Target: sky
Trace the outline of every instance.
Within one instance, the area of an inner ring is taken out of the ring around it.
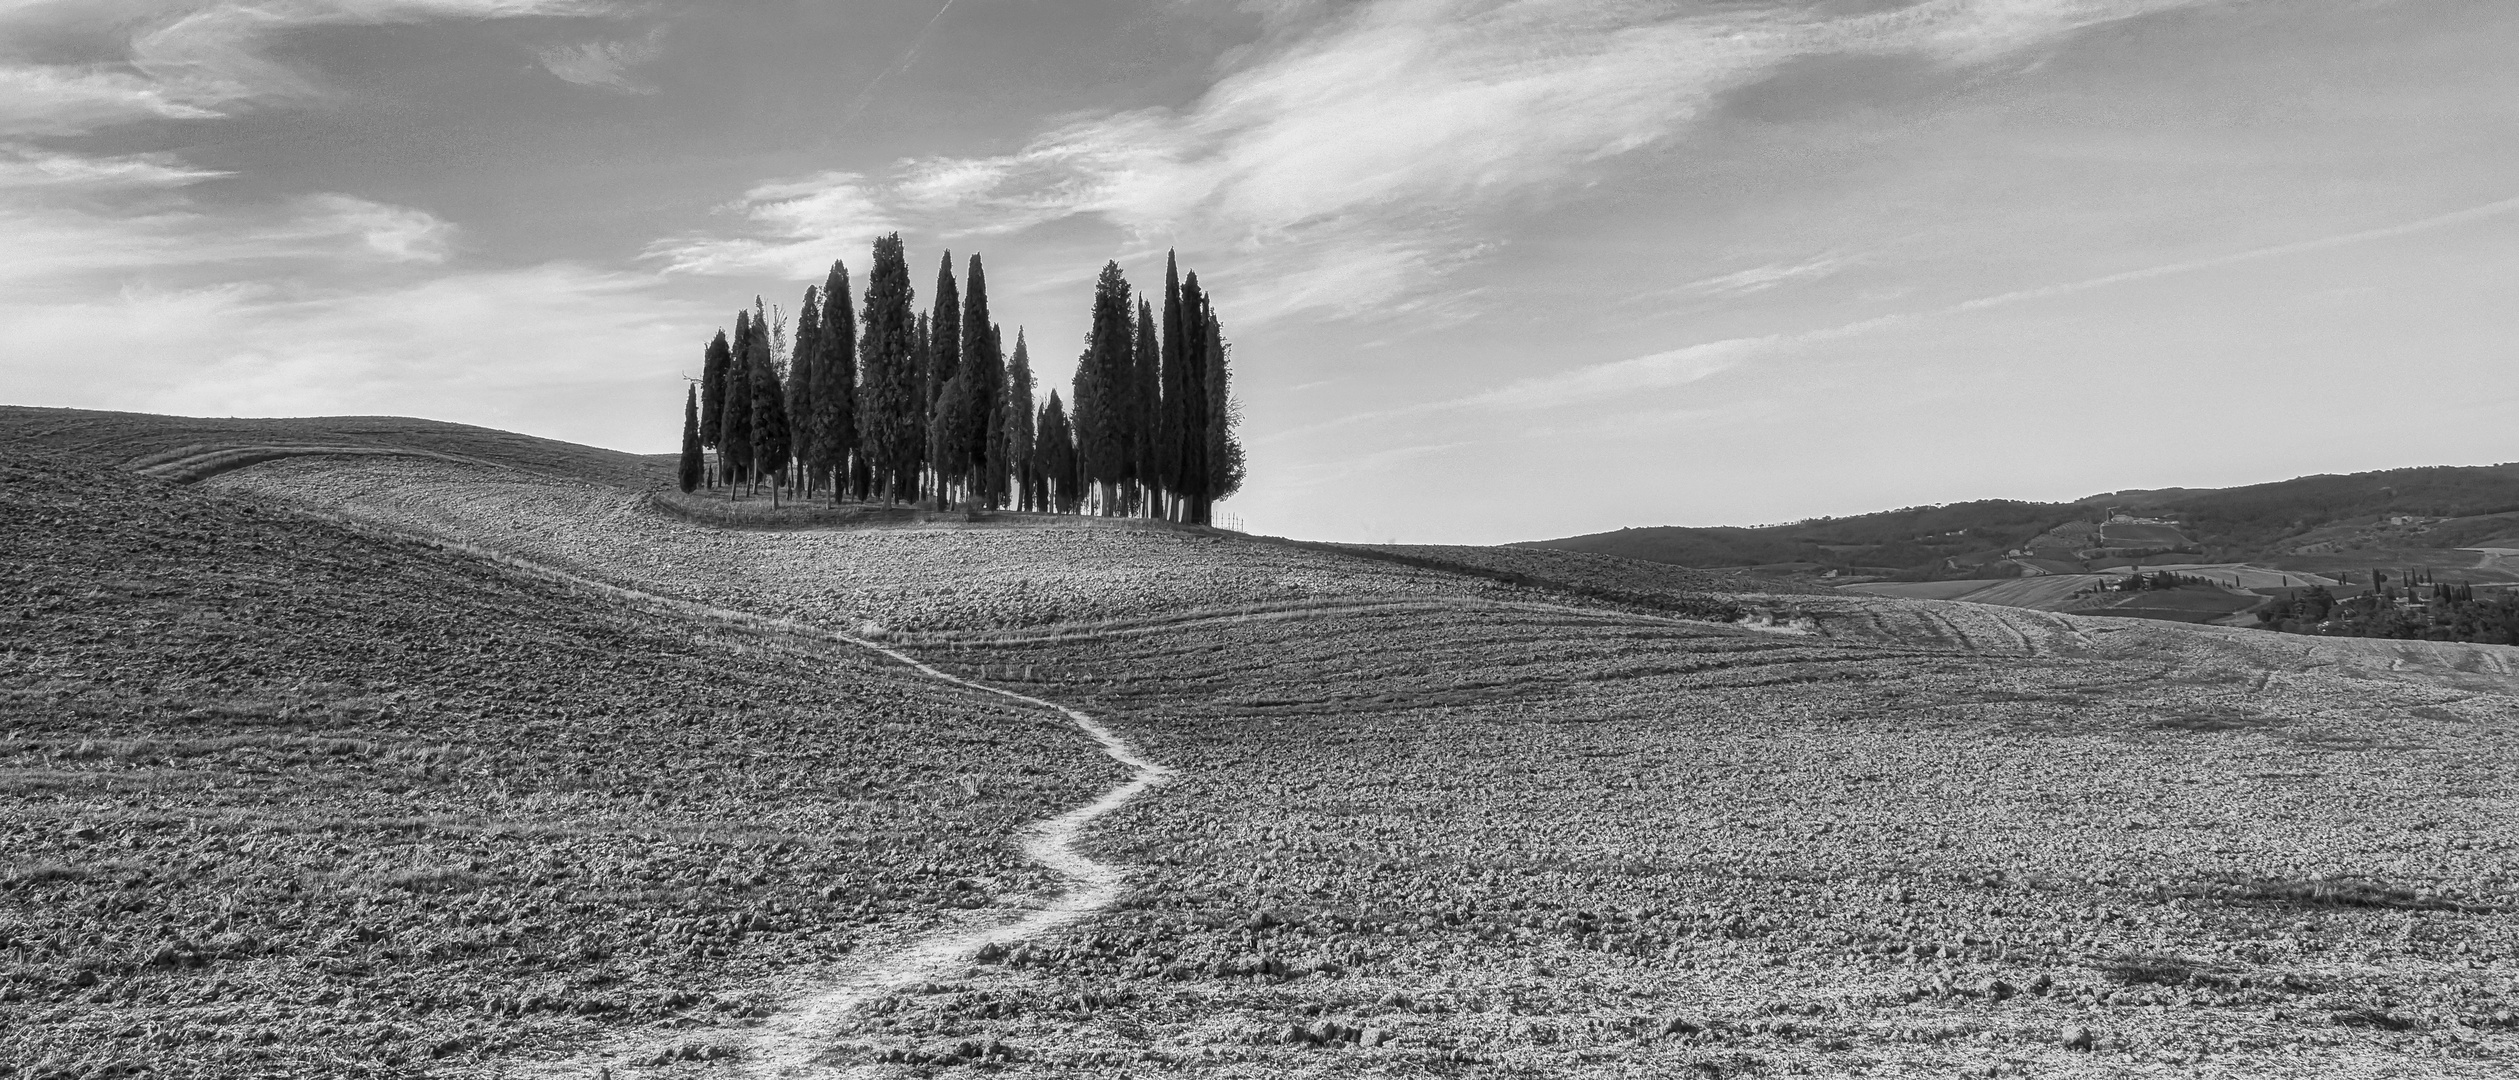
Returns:
[[[2256,483],[2311,473],[2519,460],[2519,44],[2519,5],[2502,0],[786,0],[0,0],[0,402],[205,415],[403,414],[474,423],[639,452],[671,452],[703,342],[757,296],[789,309],[839,259],[862,285],[872,238],[898,230],[923,304],[943,256],[983,258],[996,318],[1026,336],[1044,395],[1070,380],[1096,271],[1115,259],[1139,286],[1157,285],[1168,249],[1210,289],[1229,340],[1251,480],[1220,510],[1254,531],[1330,540],[1486,544],[1652,525],[1754,524],[1980,498],[2068,499],[2116,489]]]

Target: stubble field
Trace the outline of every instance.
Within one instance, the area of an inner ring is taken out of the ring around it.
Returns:
[[[671,597],[877,636],[948,671],[1090,712],[1175,772],[1169,782],[1091,826],[1089,850],[1132,869],[1126,895],[1099,916],[879,995],[824,1033],[824,1067],[864,1075],[1565,1075],[2498,1076],[2519,1059],[2513,659],[2486,646],[2325,641],[1905,600],[1699,592],[1704,583],[1600,560],[1546,566],[1515,553],[1401,549],[1399,560],[1097,523],[730,533],[653,512],[644,492],[427,459],[300,459],[261,463],[205,482],[238,505],[296,506]],[[723,761],[715,772],[651,774],[629,788],[708,799],[719,820],[787,808],[794,842],[856,852],[871,831],[928,838],[939,859],[863,858],[877,878],[821,907],[795,902],[788,948],[613,965],[744,1006],[580,1012],[428,1063],[449,1076],[606,1061],[621,1075],[725,1075],[754,1064],[745,1039],[813,985],[975,901],[1016,912],[1056,886],[1016,854],[1024,822],[1088,800],[1118,772],[1049,716],[923,682],[805,635],[660,622],[674,613],[561,590],[557,599],[646,634],[608,646],[626,664],[682,648],[698,670],[744,669],[757,738],[803,740],[778,783],[744,784],[750,766],[705,725],[671,734],[678,752]],[[802,790],[845,765],[807,750],[835,733],[915,763],[870,774],[977,773],[982,781],[859,797],[849,818]],[[410,738],[486,743],[480,719],[545,668],[483,671],[475,696],[410,721]],[[867,924],[868,898],[942,860],[980,888],[900,893],[890,923]],[[91,1024],[97,1005],[49,989],[31,1028],[44,1038]],[[114,813],[29,788],[14,813],[62,825]],[[622,871],[584,858],[542,898],[580,903]],[[784,897],[828,868],[763,861],[745,890]],[[726,1047],[727,1059],[639,1065],[613,1045]],[[426,895],[441,905],[504,903],[502,877]],[[115,917],[57,904],[57,937],[102,933]],[[409,544],[425,577],[500,572]],[[497,803],[464,811],[521,827],[549,807]],[[601,767],[607,752],[553,746],[552,769]],[[167,821],[212,817],[190,792],[157,807]],[[394,843],[353,829],[334,845],[359,855]],[[899,695],[888,727],[863,702],[877,687]],[[584,913],[590,925],[644,918],[628,903]],[[492,597],[453,590],[445,605],[499,610]],[[337,931],[351,916],[324,908],[305,921]],[[600,730],[651,738],[645,720]],[[230,860],[194,853],[201,875]]]

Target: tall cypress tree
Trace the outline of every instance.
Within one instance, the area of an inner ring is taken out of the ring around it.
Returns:
[[[931,310],[922,319],[922,341],[932,373],[930,387],[932,397],[929,414],[931,420],[936,417],[947,383],[961,373],[960,299],[953,277],[953,263],[950,250],[941,257],[937,278],[937,290],[931,302]],[[948,463],[930,456],[929,469],[939,478],[938,506],[942,508],[946,494],[942,489],[943,479],[949,472],[957,478],[964,474],[961,462]],[[932,431],[927,446],[932,447],[945,443],[961,446],[959,437],[939,438]]]
[[[800,498],[809,495],[823,468],[816,428],[820,420],[813,396],[816,387],[815,366],[821,355],[819,286],[808,286],[796,319],[796,329],[786,385],[786,416],[789,422],[790,452],[798,470],[795,480]]]
[[[971,392],[970,431],[966,437],[970,450],[970,470],[976,494],[987,508],[996,509],[1003,505],[1005,454],[998,442],[998,409],[1005,382],[1005,361],[989,308],[983,266],[977,253],[969,257],[959,326],[962,335],[961,364]]]
[[[971,446],[973,398],[968,372],[964,370],[947,379],[936,403],[931,428],[930,457],[936,471],[940,510],[950,502],[956,488],[971,483],[969,464],[973,455]]]
[[[933,396],[941,398],[945,383],[960,372],[962,355],[961,300],[955,280],[951,254],[948,250],[943,256],[938,271],[936,288],[926,326],[931,372],[929,385]]]
[[[719,441],[718,413],[722,407],[722,396],[727,365],[731,356],[730,346],[725,332],[721,327],[704,348],[703,372],[700,384],[700,398],[703,417],[699,432],[703,447],[714,449]]]
[[[755,331],[754,340],[756,344],[751,373],[753,439],[756,463],[753,475],[756,481],[766,479],[771,483],[774,501],[791,456],[792,444],[784,386],[773,361],[770,336]]]
[[[1120,486],[1131,480],[1128,392],[1133,349],[1129,287],[1116,262],[1109,262],[1097,277],[1086,352],[1080,359],[1075,384],[1073,422],[1080,483],[1099,486],[1105,515],[1121,513]]]
[[[1205,413],[1207,476],[1204,486],[1205,503],[1197,523],[1212,525],[1212,505],[1237,494],[1246,476],[1244,451],[1235,432],[1239,410],[1230,393],[1230,345],[1222,338],[1220,322],[1214,315],[1212,298],[1208,296],[1205,323],[1207,346],[1203,388],[1208,401]]]
[[[1179,519],[1179,494],[1183,489],[1181,478],[1182,467],[1184,371],[1186,363],[1186,343],[1181,306],[1181,285],[1175,253],[1167,250],[1161,330],[1161,371],[1155,441],[1158,473],[1162,485],[1170,494],[1166,517]]]
[[[812,371],[816,383],[812,398],[816,416],[813,431],[816,461],[837,502],[850,473],[849,463],[858,443],[855,419],[856,377],[855,320],[848,275],[842,263],[835,260],[820,296],[824,308],[819,318],[819,352]]]
[[[1205,388],[1205,300],[1195,272],[1186,273],[1181,289],[1181,304],[1184,339],[1180,417],[1181,437],[1179,443],[1178,482],[1183,503],[1183,520],[1196,522],[1206,494],[1207,465],[1205,456],[1207,399]]]
[[[862,377],[859,390],[860,437],[875,485],[893,502],[905,495],[915,496],[921,421],[925,411],[916,346],[917,331],[907,262],[898,233],[876,240],[863,306],[864,338],[861,344]]]
[[[751,431],[752,401],[750,359],[756,334],[750,312],[739,310],[731,354],[726,373],[720,423],[720,470],[729,486],[742,483],[750,477],[754,451]]]
[[[1081,493],[1081,467],[1073,427],[1057,393],[1054,389],[1037,425],[1036,454],[1041,467],[1043,491],[1048,498],[1046,509],[1061,513],[1072,513],[1077,509]]]
[[[1158,451],[1158,424],[1161,413],[1159,336],[1150,304],[1141,296],[1138,303],[1132,369],[1133,444],[1131,450],[1136,463],[1136,477],[1143,492],[1144,512],[1149,517],[1163,517],[1164,482],[1158,463],[1162,455]]]
[[[1014,502],[1020,511],[1037,511],[1040,507],[1034,496],[1036,469],[1032,375],[1023,330],[1019,327],[1017,341],[1007,366],[998,414],[996,442],[1002,463],[1002,471],[1010,475],[1014,486]]]
[[[688,495],[701,483],[704,461],[700,436],[700,411],[697,385],[687,385],[686,407],[677,477],[680,490]]]
[[[732,353],[725,331],[721,328],[704,349],[704,362],[700,393],[699,438],[703,447],[713,449],[719,448],[725,382]],[[713,486],[716,478],[712,474],[707,481]]]
[[[919,437],[914,448],[915,463],[914,473],[921,484],[934,469],[928,450],[932,443],[933,402],[942,394],[943,381],[936,378],[932,336],[932,312],[920,312],[915,316],[913,345],[915,366],[924,373],[921,384],[924,402],[918,413]],[[915,482],[908,496],[915,502],[924,496]]]

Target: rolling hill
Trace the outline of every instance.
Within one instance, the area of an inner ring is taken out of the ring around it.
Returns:
[[[2120,491],[2060,504],[1989,500],[1756,527],[1649,527],[1519,544],[1594,553],[1703,569],[1751,566],[1909,580],[1985,578],[2092,571],[2133,563],[2241,563],[2314,572],[2372,567],[2422,566],[2485,581],[2519,580],[2517,574],[2469,550],[2519,535],[2519,463],[2490,466],[2409,468],[2344,475],[2322,475],[2236,488]]]

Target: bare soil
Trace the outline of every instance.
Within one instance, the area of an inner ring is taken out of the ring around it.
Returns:
[[[281,515],[303,534],[385,554],[338,558],[294,530],[261,555],[205,549],[164,576],[208,598],[236,589],[309,631],[307,655],[345,657],[330,670],[294,653],[235,665],[349,680],[370,666],[420,689],[394,708],[342,714],[370,742],[491,748],[487,774],[468,780],[378,779],[377,765],[258,771],[250,758],[186,769],[164,792],[99,802],[74,783],[29,787],[6,820],[39,821],[8,852],[148,809],[175,835],[151,851],[190,875],[139,894],[145,903],[196,906],[245,860],[185,833],[233,809],[208,784],[256,784],[255,801],[359,823],[424,816],[421,808],[331,809],[333,801],[407,798],[521,829],[586,820],[581,803],[489,797],[506,790],[580,791],[581,777],[707,810],[710,822],[778,821],[794,865],[736,844],[691,849],[668,872],[743,874],[710,912],[771,909],[781,949],[670,947],[635,964],[533,953],[549,986],[568,987],[589,964],[633,971],[639,987],[689,984],[739,1006],[515,1013],[463,1003],[500,999],[507,968],[408,967],[435,998],[390,981],[428,951],[372,948],[351,1018],[307,1005],[297,983],[241,978],[274,953],[158,970],[119,927],[194,926],[144,907],[120,913],[92,877],[30,896],[8,931],[19,971],[53,971],[57,956],[141,955],[86,984],[0,1002],[23,1012],[2,1036],[56,1054],[113,1031],[193,1032],[230,1070],[325,1076],[376,1035],[362,1024],[506,1034],[401,1069],[727,1076],[798,1065],[762,1035],[812,1020],[814,1069],[876,1075],[1564,1075],[2506,1076],[2519,1063],[2519,649],[2292,637],[1905,599],[1702,592],[1697,581],[1503,561],[1450,573],[1439,559],[1383,559],[1161,528],[936,521],[870,527],[732,531],[658,511],[645,489],[433,457],[301,457],[238,468],[168,496]],[[915,982],[868,994],[850,973],[898,963],[951,931],[1051,908],[1078,880],[1025,858],[1036,823],[1087,805],[1122,777],[1063,717],[830,649],[832,634],[876,640],[952,675],[1083,712],[1174,771],[1082,832],[1085,855],[1126,875],[1110,909],[989,948],[945,956]],[[10,742],[43,768],[102,769],[32,704],[101,684],[104,655],[125,669],[189,640],[129,607],[14,638],[10,680],[82,669],[25,686]],[[367,946],[358,928],[434,925],[436,894],[383,886],[294,910],[277,884],[250,909],[291,911],[304,938],[279,957]],[[354,651],[351,611],[407,610],[541,648]],[[335,888],[321,873],[366,866],[428,831],[378,833],[362,823],[288,858],[300,889]],[[79,547],[13,565],[76,581],[156,545],[143,519],[95,519],[96,532],[142,537],[80,563]],[[567,913],[618,952],[681,910],[654,898]],[[655,595],[646,605],[381,536],[419,536]],[[99,707],[80,726],[160,724],[151,738],[203,739],[211,717]],[[569,852],[558,864],[600,881],[637,879],[635,843]],[[739,671],[747,707],[714,724],[670,724]],[[606,741],[662,740],[679,771],[616,764]],[[548,912],[574,885],[509,885]],[[494,867],[532,865],[497,848],[445,849]],[[659,830],[645,804],[585,803]],[[102,852],[45,847],[65,867],[102,865]],[[216,999],[155,988],[224,977]],[[756,620],[699,620],[683,604],[755,613]],[[823,775],[861,775],[860,790],[835,799]],[[501,703],[534,686],[557,688],[513,713]],[[261,587],[204,574],[234,562]]]

